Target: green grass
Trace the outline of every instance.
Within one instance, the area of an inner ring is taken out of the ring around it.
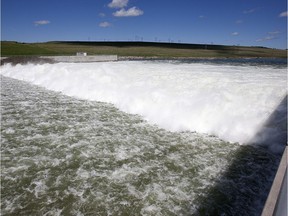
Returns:
[[[29,55],[51,55],[56,54],[52,51],[46,50],[46,49],[40,46],[38,46],[35,44],[31,44],[12,42],[1,42],[1,56],[10,56]]]
[[[138,42],[58,42],[36,43],[23,43],[4,41],[1,44],[1,56],[29,56],[33,55],[36,56],[40,55],[44,56],[55,55],[75,55],[76,52],[86,52],[90,55],[101,55],[105,54],[107,55],[130,56],[153,57],[161,57],[165,58],[178,57],[253,57],[275,57],[286,58],[287,54],[286,50],[280,50],[261,47],[228,46],[214,45],[188,44],[166,43]]]

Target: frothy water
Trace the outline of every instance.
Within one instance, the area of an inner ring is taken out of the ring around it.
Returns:
[[[201,63],[157,62],[116,62],[112,63],[37,65],[15,66],[4,65],[0,71],[5,77],[1,77],[1,197],[1,210],[4,215],[201,215],[260,215],[279,161],[279,155],[272,154],[269,149],[229,142],[223,140],[245,142],[255,135],[280,102],[285,91],[286,74],[285,69],[270,66],[228,65],[214,65]]]
[[[151,123],[171,131],[193,131],[215,135],[227,141],[243,143],[249,142],[275,109],[286,94],[287,72],[285,68],[262,67],[246,65],[216,65],[197,63],[165,62],[126,62],[80,64],[62,63],[50,65],[5,66],[2,70],[3,75],[27,81],[64,94],[78,98],[111,103],[121,110],[133,114],[138,114]]]

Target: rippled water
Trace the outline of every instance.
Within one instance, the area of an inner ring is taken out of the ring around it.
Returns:
[[[116,108],[113,104],[77,99],[21,81],[1,76],[1,210],[3,215],[222,215],[260,215],[279,161],[279,155],[272,154],[269,149],[259,147],[226,142],[213,135],[188,131],[172,132],[151,124],[138,115],[128,114]]]

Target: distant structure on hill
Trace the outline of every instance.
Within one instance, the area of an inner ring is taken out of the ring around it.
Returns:
[[[87,53],[85,52],[78,52],[77,51],[76,56],[87,56]]]

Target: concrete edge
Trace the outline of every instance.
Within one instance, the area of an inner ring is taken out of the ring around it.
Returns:
[[[93,55],[89,56],[40,56],[40,58],[52,59],[53,60],[56,62],[76,62],[74,63],[81,62],[103,62],[114,61],[118,61],[118,56],[116,55]]]
[[[287,212],[287,205],[282,206],[283,205],[279,205],[279,203],[285,203],[287,204],[287,194],[284,194],[283,191],[287,190],[287,179],[287,171],[288,157],[287,146],[286,146],[281,159],[278,169],[276,174],[271,188],[269,194],[262,212],[261,216],[267,216],[278,215],[279,212]],[[286,201],[284,200],[282,199],[286,199]],[[277,214],[275,213],[278,212]]]

